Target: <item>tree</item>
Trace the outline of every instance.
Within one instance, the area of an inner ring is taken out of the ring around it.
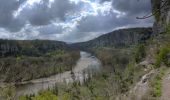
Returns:
[[[138,19],[145,19],[149,18],[153,16],[156,16],[161,13],[161,11],[160,13],[161,9],[163,9],[166,5],[170,3],[170,1],[168,0],[156,0],[160,2],[157,2],[161,5],[159,5],[160,7],[154,9],[154,11],[150,14],[146,15],[142,17],[135,17]],[[162,2],[162,6],[161,4]],[[140,0],[138,0],[138,1],[139,1]]]

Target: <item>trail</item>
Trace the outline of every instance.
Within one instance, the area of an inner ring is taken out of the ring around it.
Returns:
[[[151,70],[150,72],[144,75],[141,79],[136,85],[133,91],[133,94],[135,94],[135,100],[142,100],[142,98],[147,92],[149,88],[149,84],[148,81],[154,73],[155,71],[156,70]]]
[[[170,100],[170,68],[169,71],[168,70],[167,75],[166,74],[162,82],[162,95],[160,100]]]
[[[148,81],[155,72],[155,70],[150,70],[148,73],[144,74],[138,83],[136,83],[136,84],[126,95],[124,94],[120,96],[117,97],[116,100],[142,100],[142,98],[147,92],[149,88],[149,84]]]

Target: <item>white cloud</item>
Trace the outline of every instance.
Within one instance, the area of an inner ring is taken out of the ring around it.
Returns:
[[[83,41],[88,40],[107,32],[111,31],[115,29],[127,27],[144,26],[148,26],[152,24],[153,20],[136,20],[135,18],[144,14],[149,11],[148,3],[145,7],[140,6],[136,6],[137,4],[133,4],[132,0],[128,2],[125,0],[23,0],[24,2],[17,8],[13,12],[13,10],[8,12],[12,13],[15,20],[7,20],[4,22],[4,18],[0,21],[0,25],[7,22],[10,23],[4,26],[0,30],[0,38],[24,39],[53,39],[71,42]],[[6,13],[1,11],[1,6],[0,8],[0,13]],[[14,29],[16,32],[9,32]],[[141,3],[144,5],[146,2]],[[101,1],[107,1],[102,3]],[[3,0],[2,3],[6,1]],[[9,13],[5,15],[10,15]],[[12,24],[15,22],[16,24]],[[7,1],[10,2],[10,0]],[[145,1],[147,0],[142,0]],[[15,28],[16,25],[16,30]]]
[[[17,10],[17,12],[16,10],[13,14],[14,17],[17,17],[24,8],[28,7],[32,7],[34,4],[39,3],[42,1],[40,0],[28,0],[24,2]]]

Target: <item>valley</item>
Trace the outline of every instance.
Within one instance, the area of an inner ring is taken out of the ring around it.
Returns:
[[[77,63],[73,69],[74,70],[64,72],[56,75],[45,78],[43,78],[27,81],[29,82],[23,82],[19,84],[17,82],[17,85],[16,92],[18,96],[25,95],[36,94],[41,90],[45,90],[51,88],[51,89],[54,88],[57,83],[62,83],[69,84],[75,82],[80,82],[80,84],[83,84],[85,80],[88,80],[88,78],[93,76],[93,74],[100,73],[101,69],[101,63],[97,58],[93,58],[89,53],[83,52],[81,50],[80,54],[81,55],[80,59],[77,62]],[[75,77],[75,81],[74,79]]]
[[[23,34],[28,33],[25,37],[33,33],[40,38],[38,39],[33,35],[22,40],[18,37],[23,37],[21,33],[17,36],[18,33],[12,33],[12,39],[0,39],[0,100],[169,100],[170,86],[170,5],[170,0],[149,0],[152,4],[146,7],[145,7],[143,3],[139,4],[135,2],[141,2],[145,0],[130,1],[100,0],[102,1],[91,0],[77,0],[76,2],[73,0],[66,0],[42,1],[38,2],[28,1],[30,2],[18,8],[19,10],[12,14],[16,19],[11,19],[9,24],[2,27],[9,27],[1,30],[1,17],[0,20],[0,37],[5,36],[13,30],[6,32],[5,30],[13,28],[11,23],[15,22],[22,10],[29,12],[30,9],[36,9],[30,5],[35,5],[40,15],[34,19],[29,18],[29,20],[24,16],[22,20],[27,20],[24,24]],[[153,12],[147,16],[141,16],[150,12],[149,9]],[[28,17],[39,14],[30,13]],[[59,12],[61,9],[54,8],[56,7],[61,7],[63,12]],[[80,10],[78,5],[84,7]],[[44,15],[44,10],[46,15],[45,17],[39,17]],[[53,3],[55,4],[62,3],[56,6],[54,6]],[[22,4],[23,0],[18,2]],[[0,14],[2,9],[0,5]],[[74,11],[79,11],[78,13],[74,13]],[[26,9],[27,5],[31,6]],[[58,39],[64,41],[56,41]],[[54,18],[57,17],[55,16],[64,18]],[[47,20],[46,23],[42,21]],[[11,15],[7,13],[6,15]],[[31,28],[30,30],[26,28]]]

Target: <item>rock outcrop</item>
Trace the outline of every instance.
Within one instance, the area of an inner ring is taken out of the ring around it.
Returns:
[[[165,32],[167,27],[170,27],[169,23],[170,25],[170,0],[151,0],[152,4],[152,8],[153,12],[154,15],[156,20],[153,27],[153,32],[156,33],[163,33]]]

